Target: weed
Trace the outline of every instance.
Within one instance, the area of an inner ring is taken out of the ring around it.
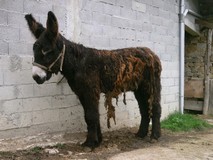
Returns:
[[[39,153],[44,149],[41,147],[37,146],[35,147],[31,149],[30,148],[30,152],[35,153]]]
[[[206,121],[199,118],[194,115],[186,114],[175,113],[170,115],[169,115],[167,119],[163,120],[161,123],[162,128],[170,130],[175,132],[184,131],[201,130],[203,130],[207,128],[212,128],[213,126],[206,122]]]
[[[54,148],[61,149],[65,149],[66,145],[67,144],[58,143],[52,147]]]

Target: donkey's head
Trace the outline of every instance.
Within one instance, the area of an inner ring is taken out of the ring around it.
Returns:
[[[35,37],[36,41],[33,46],[34,58],[32,73],[33,79],[39,84],[41,84],[50,79],[53,73],[57,74],[60,70],[62,70],[63,61],[65,50],[65,46],[63,41],[63,37],[58,33],[58,24],[57,19],[52,11],[48,12],[48,16],[46,24],[46,28],[43,27],[42,24],[38,23],[31,14],[27,14],[25,17],[28,23],[29,28],[32,33]]]

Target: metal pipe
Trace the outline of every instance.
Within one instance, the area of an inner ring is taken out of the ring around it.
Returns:
[[[185,9],[183,13],[183,14],[185,17],[188,13],[198,18],[204,18],[202,16],[194,11],[189,9]]]
[[[185,31],[184,16],[185,6],[185,2],[184,0],[180,0],[180,6],[179,23],[179,49],[180,63],[179,68],[180,66],[180,85],[179,83],[180,87],[179,92],[180,92],[179,97],[179,110],[182,115],[184,112],[184,70],[185,64],[184,66],[185,56]]]

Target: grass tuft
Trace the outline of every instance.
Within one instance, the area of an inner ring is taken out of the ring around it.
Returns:
[[[42,151],[44,149],[41,147],[37,146],[29,150],[33,153],[38,153]]]
[[[54,148],[61,149],[65,149],[66,148],[66,144],[61,143],[57,143],[57,144],[53,146]]]
[[[161,122],[161,126],[162,128],[170,130],[174,132],[187,131],[197,130],[200,131],[208,128],[212,128],[213,126],[211,125],[207,122],[206,121],[199,118],[193,115],[187,114],[174,113],[174,114],[169,115],[167,119],[166,119]]]

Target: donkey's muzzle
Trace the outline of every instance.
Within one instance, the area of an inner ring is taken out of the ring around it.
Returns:
[[[41,78],[41,77],[37,75],[33,75],[33,79],[35,80],[37,84],[43,84],[45,82],[46,78],[46,77]]]

